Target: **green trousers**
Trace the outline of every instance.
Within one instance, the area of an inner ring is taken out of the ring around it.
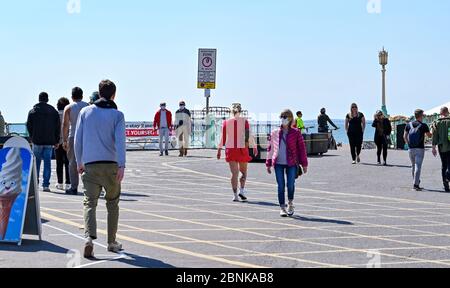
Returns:
[[[84,207],[85,235],[93,239],[97,239],[97,231],[96,210],[102,189],[103,187],[106,192],[107,221],[108,244],[114,243],[116,240],[116,236],[118,228],[119,212],[119,205],[121,190],[121,185],[116,180],[118,168],[117,164],[109,163],[105,164],[90,164],[85,167],[85,171],[82,176],[82,180],[85,188]]]

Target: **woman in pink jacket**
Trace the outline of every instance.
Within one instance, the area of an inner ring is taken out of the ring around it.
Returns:
[[[272,132],[269,147],[269,154],[266,163],[268,173],[272,174],[272,168],[274,166],[276,178],[278,185],[278,196],[281,209],[280,216],[285,217],[294,215],[295,211],[294,202],[295,184],[297,173],[297,165],[300,164],[303,168],[304,173],[307,173],[308,167],[308,162],[306,149],[303,137],[300,130],[292,127],[294,119],[293,113],[289,110],[286,110],[281,113],[282,126],[278,129]],[[286,210],[285,192],[287,183],[288,195],[288,205]]]

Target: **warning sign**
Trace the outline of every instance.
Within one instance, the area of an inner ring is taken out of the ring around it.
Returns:
[[[217,49],[199,49],[199,57],[198,80],[198,89],[216,89],[216,69]]]

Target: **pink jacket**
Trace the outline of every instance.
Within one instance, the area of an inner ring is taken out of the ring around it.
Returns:
[[[308,167],[308,162],[306,148],[303,136],[299,129],[293,128],[289,130],[287,137],[287,152],[288,166],[292,167],[298,164],[302,165],[304,167]],[[268,156],[266,162],[266,166],[269,167],[275,166],[278,158],[280,143],[281,139],[282,129],[278,129],[273,131],[270,138],[270,142],[268,150]]]

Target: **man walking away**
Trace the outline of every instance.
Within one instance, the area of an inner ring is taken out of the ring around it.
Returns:
[[[172,123],[172,113],[168,110],[166,108],[166,103],[161,103],[160,105],[160,109],[155,115],[153,124],[154,128],[155,129],[159,130],[159,136],[160,156],[164,156],[164,150],[167,157],[169,155],[168,151],[169,145],[169,134]],[[165,147],[163,150],[163,141],[165,141]]]
[[[436,121],[433,125],[433,148],[432,153],[436,158],[439,150],[439,154],[442,162],[442,176],[445,192],[450,192],[449,182],[450,180],[450,118],[449,111],[448,107],[442,107],[440,112],[441,118]],[[438,146],[438,151],[437,151],[436,147]]]
[[[179,148],[180,150],[180,157],[187,156],[189,146],[190,142],[191,128],[192,123],[191,120],[191,113],[186,107],[185,101],[181,101],[179,104],[180,109],[176,111],[175,125]]]
[[[90,105],[82,100],[83,98],[83,91],[80,87],[76,87],[72,89],[72,97],[73,103],[66,107],[64,112],[63,123],[63,146],[67,152],[67,156],[69,160],[69,171],[71,187],[66,190],[66,194],[71,195],[77,195],[78,193],[79,177],[77,169],[77,164],[74,149],[74,139],[76,130],[77,120],[81,110]]]
[[[51,160],[54,147],[57,147],[60,140],[61,132],[61,126],[59,114],[55,108],[48,104],[49,98],[48,93],[42,92],[39,96],[39,103],[35,105],[28,115],[27,124],[27,128],[33,144],[33,152],[36,158],[36,162],[38,177],[39,180],[41,161],[44,160],[43,179],[43,192],[50,192],[51,164]]]
[[[4,118],[1,113],[1,110],[0,113],[0,137],[2,137],[6,136],[5,128],[6,124]]]
[[[92,258],[94,249],[93,240],[97,239],[96,209],[102,188],[107,192],[105,196],[107,211],[108,251],[116,253],[122,250],[122,245],[116,241],[119,216],[119,205],[121,190],[121,185],[124,175],[126,158],[125,121],[123,113],[118,111],[115,103],[116,87],[114,83],[109,80],[104,80],[99,85],[100,99],[95,104],[83,109],[79,116],[75,136],[75,153],[78,166],[78,171],[81,175],[85,187],[84,210],[85,232],[86,239],[84,253],[84,258]]]
[[[326,109],[324,108],[322,108],[318,117],[318,132],[321,133],[327,133],[329,132],[329,128],[328,123],[330,123],[335,129],[339,129],[333,122],[330,118],[326,113]]]
[[[412,173],[414,180],[414,190],[419,191],[424,190],[420,186],[421,171],[425,155],[425,136],[431,137],[432,136],[428,125],[422,122],[424,115],[424,111],[420,109],[415,110],[415,115],[416,121],[411,122],[407,125],[405,130],[404,137],[405,143],[409,144],[409,156],[411,161],[412,167]]]

